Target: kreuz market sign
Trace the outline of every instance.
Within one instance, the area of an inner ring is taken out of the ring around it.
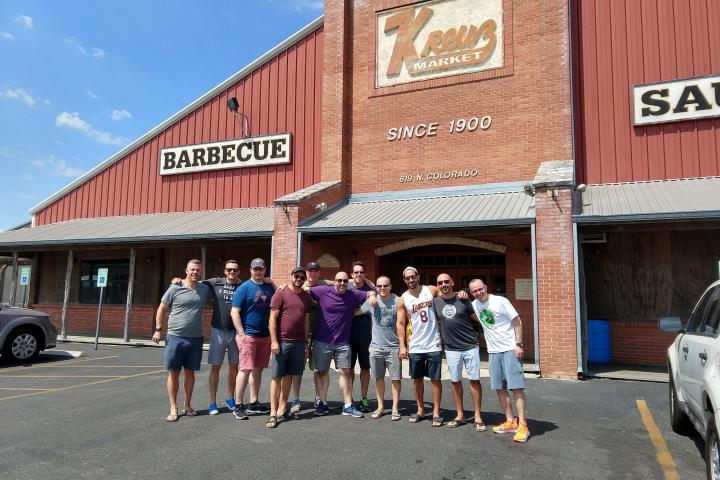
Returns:
[[[377,13],[376,66],[376,87],[383,87],[452,75],[478,72],[503,66],[503,0],[434,0]]]
[[[290,150],[291,146],[291,138],[289,133],[284,133],[211,143],[160,149],[160,175],[170,175],[233,168],[252,167],[281,164],[287,164],[291,162]]]

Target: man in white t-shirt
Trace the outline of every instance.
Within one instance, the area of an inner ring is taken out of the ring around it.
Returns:
[[[522,443],[526,442],[530,435],[526,422],[523,363],[522,322],[517,312],[508,299],[497,295],[489,294],[483,280],[475,279],[469,283],[470,292],[475,299],[472,304],[482,325],[488,351],[491,386],[496,391],[502,407],[506,415],[506,421],[493,427],[494,433],[515,433],[513,440]],[[508,390],[512,391],[518,417],[513,415]]]

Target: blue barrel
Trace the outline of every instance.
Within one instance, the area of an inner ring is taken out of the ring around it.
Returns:
[[[612,350],[610,325],[608,320],[587,320],[588,363],[611,363],[612,357]]]

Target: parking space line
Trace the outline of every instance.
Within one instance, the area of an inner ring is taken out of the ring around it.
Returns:
[[[0,370],[0,374],[3,372],[9,372],[22,371],[26,370],[30,368],[59,368],[63,367],[72,366],[77,363],[80,363],[113,358],[118,358],[117,354],[112,356],[108,356],[91,358],[76,359],[64,361],[60,364],[34,364],[27,366],[18,366]],[[68,363],[72,363],[72,365],[68,365]]]
[[[166,370],[158,370],[114,378],[107,378],[103,380],[100,380],[83,384],[69,386],[51,389],[46,391],[39,391],[6,397],[0,397],[0,401],[2,401],[28,397],[37,395],[54,393],[78,388],[90,386],[121,380],[134,378],[161,373],[166,373]]]
[[[670,480],[679,480],[679,475],[676,466],[668,449],[667,445],[652,416],[645,400],[637,399],[636,402],[644,424],[647,430],[652,443],[657,453],[657,459],[663,470],[665,479]]]
[[[0,378],[107,378],[111,377],[120,378],[124,375],[37,375],[27,374],[25,375],[0,375]]]
[[[46,368],[161,368],[163,365],[89,365],[91,366],[83,365],[47,365]]]

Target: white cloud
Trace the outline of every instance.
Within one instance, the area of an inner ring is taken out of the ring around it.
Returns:
[[[32,175],[26,174],[22,176],[25,181],[31,182],[34,181],[35,178]]]
[[[86,89],[85,92],[88,96],[94,100],[99,99],[100,97],[99,95],[92,91],[88,89]]]
[[[128,111],[124,109],[120,110],[113,110],[111,116],[112,120],[119,121],[125,119],[127,119],[132,118],[132,114]]]
[[[0,91],[0,97],[5,97],[21,101],[27,105],[27,106],[32,107],[35,105],[36,101],[31,95],[21,88],[17,88],[13,89],[8,88],[3,91]]]
[[[21,25],[25,28],[28,29],[32,29],[33,27],[33,20],[31,17],[24,15],[17,15],[19,16],[15,17],[14,22]]]
[[[74,167],[69,166],[65,160],[56,158],[56,156],[52,154],[45,158],[39,158],[35,159],[30,162],[33,166],[40,167],[48,167],[47,169],[52,175],[66,177],[76,177],[83,174],[84,170]],[[26,180],[31,181],[35,178],[26,174]]]
[[[14,40],[15,38],[11,33],[3,31],[3,32],[0,33],[1,37],[7,40]]]
[[[64,42],[77,48],[82,54],[87,56],[91,56],[95,58],[103,58],[106,56],[106,52],[102,49],[98,47],[92,47],[89,52],[80,42],[76,37],[65,37]]]
[[[32,196],[26,193],[22,192],[18,192],[16,195],[16,197],[22,200],[28,200],[32,198]]]
[[[128,143],[126,138],[113,136],[111,133],[97,130],[89,123],[85,120],[81,119],[78,112],[66,112],[64,111],[57,115],[56,120],[56,126],[60,127],[64,127],[81,131],[87,135],[88,137],[101,143],[118,146]]]

